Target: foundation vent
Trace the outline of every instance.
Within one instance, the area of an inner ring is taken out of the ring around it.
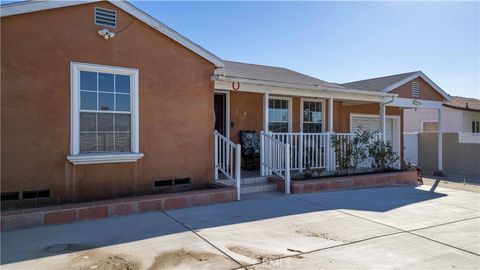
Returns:
[[[168,187],[182,185],[187,185],[191,183],[191,178],[178,178],[176,179],[158,180],[154,181],[154,187],[157,188],[164,187]]]
[[[115,28],[116,26],[116,11],[97,7],[95,7],[95,24],[98,25],[106,26]]]

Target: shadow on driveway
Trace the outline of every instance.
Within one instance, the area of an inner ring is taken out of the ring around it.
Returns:
[[[396,187],[376,188],[330,192],[286,195],[260,199],[256,199],[220,204],[127,216],[75,223],[33,228],[2,233],[1,242],[1,264],[5,264],[95,248],[120,244],[152,238],[195,230],[256,221],[322,211],[343,209],[382,212],[405,206],[446,196],[445,194],[417,189],[412,186],[408,187]]]

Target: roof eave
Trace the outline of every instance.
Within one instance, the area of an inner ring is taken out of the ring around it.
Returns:
[[[281,87],[297,89],[324,91],[329,91],[341,93],[352,94],[366,95],[370,96],[385,97],[397,97],[398,94],[379,92],[368,91],[348,88],[339,88],[327,86],[317,85],[298,84],[285,82],[277,82],[262,80],[254,79],[250,79],[232,76],[223,75],[217,74],[219,75],[213,75],[211,78],[212,81],[237,82],[247,83],[261,85],[275,87]]]
[[[442,97],[448,101],[452,100],[451,96],[448,94],[442,89],[437,85],[421,71],[419,71],[415,73],[391,85],[382,90],[383,92],[387,93],[414,79],[418,77],[420,77],[424,80],[441,95],[442,95]]]

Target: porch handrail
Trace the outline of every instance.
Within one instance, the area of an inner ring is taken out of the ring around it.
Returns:
[[[317,169],[324,168],[329,169],[329,160],[328,160],[330,152],[330,133],[315,133],[293,132],[286,133],[285,131],[281,133],[272,133],[273,137],[281,141],[290,145],[291,163],[291,169],[300,171],[301,172],[308,167],[311,169]]]
[[[274,137],[272,133],[261,131],[260,137],[261,139],[261,171],[262,175],[269,175],[273,173],[277,175],[285,181],[285,193],[290,194],[290,172],[291,168],[290,161],[290,144],[282,142]]]
[[[336,171],[338,164],[336,157],[337,153],[336,153],[331,141],[331,137],[336,137],[346,142],[351,140],[355,137],[355,133],[339,133],[333,132],[315,133],[293,132],[286,132],[272,133],[268,133],[274,138],[285,144],[289,144],[291,160],[290,165],[290,170],[297,170],[300,172],[308,168],[313,169],[325,169],[331,171]],[[381,139],[381,134],[376,134],[374,140]],[[340,150],[342,153],[345,149],[345,145],[340,145]],[[370,163],[370,159],[364,162],[366,163]],[[264,151],[262,147],[262,152]]]
[[[219,172],[223,173],[227,177],[229,182],[231,182],[231,186],[235,186],[237,190],[237,200],[240,200],[241,186],[240,172],[241,170],[241,144],[236,144],[231,141],[216,130],[214,132],[214,142],[215,146],[214,155],[214,177],[216,182],[219,181]]]

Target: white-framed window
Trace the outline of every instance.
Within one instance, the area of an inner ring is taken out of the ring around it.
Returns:
[[[143,156],[139,151],[138,90],[138,69],[108,66],[71,62],[71,148],[68,160],[75,164],[107,163],[122,162],[134,162]]]
[[[417,81],[413,81],[412,84],[412,97],[419,97],[419,83]]]
[[[268,127],[269,131],[281,133],[282,132],[291,132],[291,98],[285,97],[270,97],[269,100],[268,117],[269,115],[268,121],[269,119]]]
[[[302,132],[309,133],[320,133],[324,132],[324,119],[325,103],[323,100],[313,99],[303,99],[302,97],[301,102],[301,125],[300,127]]]
[[[472,133],[480,133],[480,121],[472,121]]]

